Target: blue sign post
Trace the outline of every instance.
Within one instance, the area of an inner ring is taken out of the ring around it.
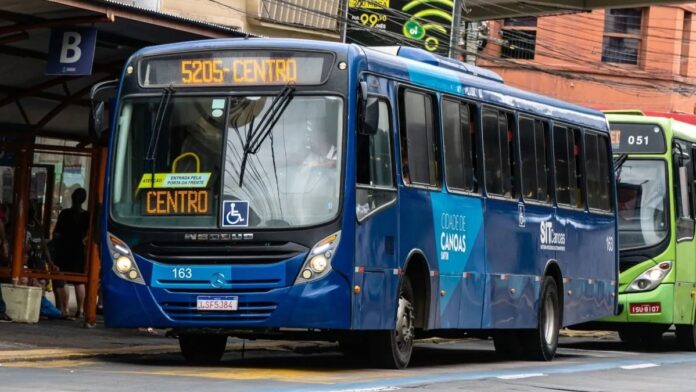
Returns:
[[[46,74],[51,75],[91,75],[96,42],[97,29],[92,28],[53,28],[51,32],[47,59]]]

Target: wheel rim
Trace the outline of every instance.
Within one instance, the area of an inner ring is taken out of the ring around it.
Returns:
[[[544,302],[544,336],[545,342],[549,345],[553,343],[555,339],[556,331],[556,311],[553,300],[547,296]]]
[[[396,344],[399,352],[406,355],[410,350],[413,343],[414,331],[414,324],[413,307],[410,301],[403,297],[399,297],[399,307],[398,305],[396,328],[395,332]]]

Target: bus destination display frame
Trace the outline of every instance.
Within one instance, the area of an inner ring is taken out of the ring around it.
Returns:
[[[253,50],[220,50],[179,53],[144,57],[138,63],[138,83],[141,88],[163,88],[167,87],[184,88],[207,87],[254,87],[290,85],[311,86],[324,85],[328,80],[336,58],[335,53],[318,51]]]

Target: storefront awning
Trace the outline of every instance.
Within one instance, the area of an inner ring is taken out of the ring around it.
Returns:
[[[95,82],[117,78],[124,63],[131,54],[142,47],[165,43],[219,37],[243,37],[248,35],[233,28],[188,19],[109,1],[85,0],[0,0],[0,135],[16,135],[20,136],[37,135],[76,139],[85,139],[87,135],[88,103],[86,98],[90,88]],[[93,27],[98,31],[92,73],[88,76],[58,76],[45,74],[51,27]]]

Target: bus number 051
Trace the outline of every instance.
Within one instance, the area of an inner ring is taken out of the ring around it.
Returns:
[[[174,277],[174,279],[191,279],[192,277],[192,269],[190,268],[186,268],[180,267],[182,268],[173,268],[172,270]]]
[[[629,145],[648,145],[648,136],[636,136],[630,135],[627,140]]]

